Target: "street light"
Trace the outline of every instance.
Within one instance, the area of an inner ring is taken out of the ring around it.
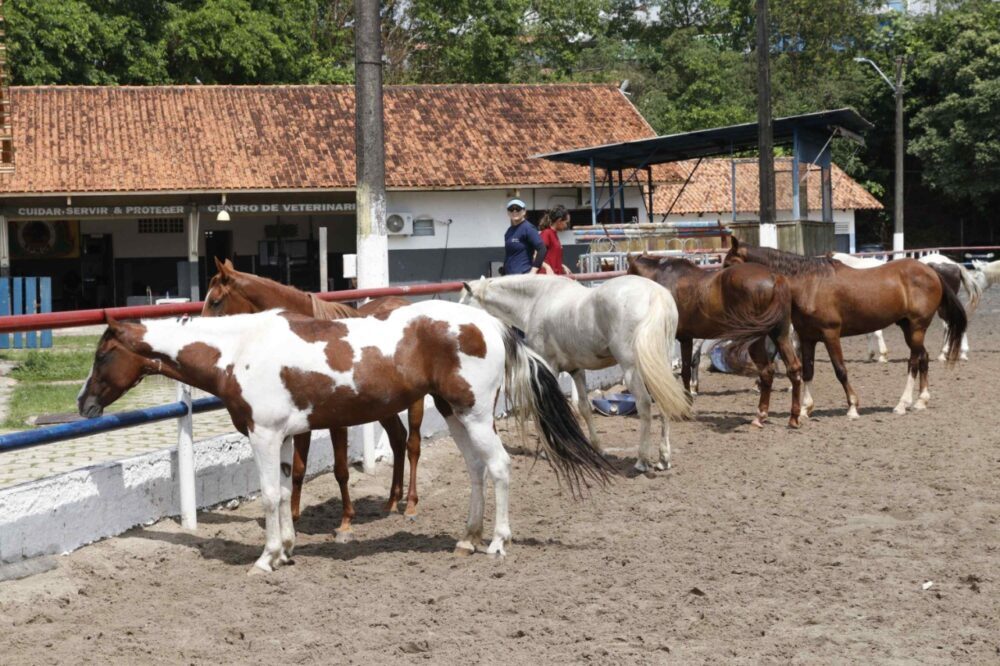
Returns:
[[[855,62],[865,62],[871,65],[894,92],[896,108],[895,129],[895,192],[894,221],[893,250],[896,254],[902,253],[904,249],[903,186],[903,154],[904,150],[903,135],[903,84],[904,72],[902,55],[895,58],[895,83],[887,77],[874,61],[865,57],[854,57]]]

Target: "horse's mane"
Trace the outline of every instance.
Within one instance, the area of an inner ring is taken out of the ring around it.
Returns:
[[[770,248],[751,246],[745,246],[746,253],[748,259],[765,265],[781,273],[794,276],[801,275],[824,275],[831,274],[840,262],[828,257],[810,257]]]

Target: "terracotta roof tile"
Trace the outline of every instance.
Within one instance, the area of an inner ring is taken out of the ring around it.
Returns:
[[[354,187],[354,91],[352,86],[221,86],[57,87],[11,87],[17,171],[0,177],[0,193],[282,189],[349,189]],[[588,182],[587,170],[529,158],[534,154],[586,145],[651,137],[652,129],[614,85],[487,85],[391,86],[385,88],[387,184],[390,188],[500,187],[507,185],[576,185]]]
[[[704,159],[672,209],[673,214],[714,213],[732,213],[731,162],[727,159]],[[882,209],[881,203],[837,166],[832,165],[832,183],[833,205],[834,209]],[[757,162],[737,162],[736,189],[736,206],[738,212],[757,212],[759,205],[759,185]],[[679,178],[654,184],[654,213],[661,215],[668,211],[695,165],[694,161],[675,163],[681,172]],[[791,158],[775,159],[776,206],[778,210],[792,210]],[[810,210],[819,210],[821,205],[820,180],[819,170],[815,167],[810,171],[808,183],[808,200]]]

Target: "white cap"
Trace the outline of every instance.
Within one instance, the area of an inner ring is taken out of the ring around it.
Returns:
[[[515,198],[508,201],[505,208],[509,208],[513,206],[518,206],[524,209],[528,208],[526,205],[521,199]]]

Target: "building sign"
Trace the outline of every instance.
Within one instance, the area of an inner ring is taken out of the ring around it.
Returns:
[[[266,203],[258,204],[254,203],[248,204],[215,204],[199,207],[200,211],[214,214],[220,212],[223,208],[231,214],[272,214],[279,215],[354,212],[356,209],[356,202],[339,202],[337,203],[280,203],[270,204]]]
[[[33,220],[29,221],[13,221],[9,223],[10,235],[10,257],[15,260],[75,258],[79,256],[80,250],[79,223],[75,220]]]
[[[192,208],[182,204],[175,205],[129,205],[113,206],[109,205],[87,206],[46,206],[30,205],[5,207],[1,212],[9,219],[59,219],[104,218],[155,218],[160,217],[173,218],[185,215]],[[351,213],[356,210],[356,202],[320,202],[318,203],[266,203],[228,204],[223,207],[221,204],[199,205],[198,210],[203,213],[216,214],[224,208],[231,214],[287,215],[294,214]]]

